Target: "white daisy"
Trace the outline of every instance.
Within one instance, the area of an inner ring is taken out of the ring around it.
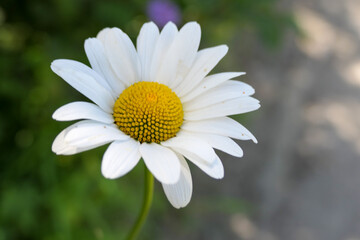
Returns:
[[[90,38],[85,41],[85,49],[91,68],[79,62],[70,60],[55,60],[51,65],[51,69],[73,87],[93,102],[73,102],[59,108],[53,115],[54,120],[63,121],[82,120],[68,127],[57,136],[52,146],[53,152],[60,155],[71,155],[111,143],[103,156],[101,170],[104,177],[111,179],[119,178],[129,172],[142,158],[146,166],[162,185],[166,195],[173,206],[177,208],[184,207],[189,203],[192,193],[192,179],[186,158],[210,176],[217,179],[223,178],[224,174],[223,164],[213,149],[218,149],[236,157],[241,157],[244,151],[230,138],[256,141],[255,137],[242,125],[227,116],[249,112],[260,108],[259,101],[249,96],[255,93],[252,87],[242,82],[230,80],[246,73],[240,72],[227,72],[206,76],[228,52],[228,46],[222,45],[198,51],[201,33],[199,24],[192,22],[185,24],[180,30],[171,22],[166,25],[161,32],[153,22],[143,24],[137,40],[137,50],[133,45],[129,37],[118,28],[107,28],[101,31],[96,38]]]

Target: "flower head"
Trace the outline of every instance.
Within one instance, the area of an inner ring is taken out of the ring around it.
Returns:
[[[199,24],[193,22],[187,23],[180,30],[171,22],[166,25],[160,33],[155,23],[150,22],[143,25],[139,34],[136,49],[128,36],[118,28],[103,29],[96,38],[90,38],[85,41],[85,49],[91,68],[79,62],[70,60],[55,60],[51,65],[52,70],[73,87],[93,102],[73,102],[61,107],[53,113],[53,118],[59,121],[81,120],[62,131],[55,139],[52,148],[56,154],[67,155],[79,153],[111,142],[103,157],[101,171],[106,178],[115,179],[128,173],[142,158],[146,166],[163,186],[166,195],[173,206],[177,208],[184,207],[189,203],[192,193],[192,181],[189,167],[186,158],[210,176],[217,179],[223,178],[224,173],[223,164],[213,149],[218,149],[236,157],[243,156],[242,149],[231,139],[252,140],[256,142],[255,138],[243,125],[226,116],[257,110],[260,106],[259,101],[249,96],[254,93],[254,89],[245,83],[231,79],[243,75],[243,72],[225,72],[207,76],[228,51],[228,46],[222,45],[198,51],[201,33]]]
[[[178,6],[173,2],[169,0],[152,0],[148,2],[147,9],[147,14],[150,20],[154,21],[157,25],[161,27],[165,26],[166,23],[170,21],[174,22],[175,24],[179,24],[181,20],[181,14]]]

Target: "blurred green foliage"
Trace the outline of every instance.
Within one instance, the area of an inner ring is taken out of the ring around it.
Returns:
[[[134,40],[142,24],[148,20],[145,14],[147,0],[128,1],[62,0],[39,1],[3,0],[0,4],[0,139],[1,146],[0,175],[0,239],[121,239],[134,221],[141,203],[142,193],[142,164],[125,177],[115,181],[106,180],[101,176],[100,169],[101,158],[106,146],[73,156],[57,156],[51,152],[51,144],[56,135],[69,124],[52,121],[51,116],[55,109],[68,102],[85,99],[52,72],[49,67],[52,60],[60,58],[72,59],[88,63],[83,48],[83,43],[86,38],[93,36],[104,27],[115,26],[122,28]],[[199,21],[205,33],[202,43],[208,39],[222,43],[228,43],[233,36],[243,28],[253,29],[264,42],[271,46],[278,43],[287,27],[293,24],[290,16],[277,10],[275,0],[182,0],[177,2],[182,9],[184,22],[191,20]],[[140,239],[156,239],[166,215],[175,212],[165,198],[158,184],[150,220]],[[245,211],[244,203],[226,199],[216,199],[217,208],[202,206],[210,211]],[[196,231],[184,222],[187,210],[183,210],[184,215],[178,213],[179,227]],[[197,203],[188,207],[196,210]]]

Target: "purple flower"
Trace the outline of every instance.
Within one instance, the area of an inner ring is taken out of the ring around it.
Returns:
[[[168,0],[152,0],[148,2],[147,9],[147,14],[150,20],[156,23],[159,27],[163,27],[167,22],[171,21],[175,23],[175,24],[179,24],[181,20],[181,15],[179,7],[173,2]]]

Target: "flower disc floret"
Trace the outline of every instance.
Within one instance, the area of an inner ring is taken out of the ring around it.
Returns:
[[[159,143],[167,140],[175,136],[183,122],[183,110],[181,102],[177,95],[168,87],[165,85],[154,82],[139,82],[132,85],[123,91],[115,103],[113,110],[113,115],[116,124],[123,132],[142,143],[147,142],[149,143],[154,142]]]

